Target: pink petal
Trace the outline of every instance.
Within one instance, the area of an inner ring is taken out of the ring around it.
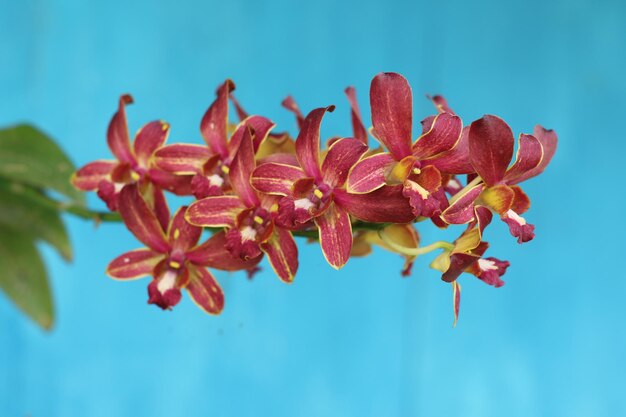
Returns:
[[[118,205],[119,212],[127,227],[137,239],[152,249],[161,253],[165,253],[169,251],[170,247],[163,230],[154,212],[149,207],[139,193],[136,184],[131,184],[124,187],[119,194]]]
[[[481,184],[471,188],[465,192],[445,210],[442,213],[441,217],[447,224],[463,224],[468,223],[474,219],[474,203],[481,193],[485,186]]]
[[[432,96],[434,97],[427,96],[432,102],[440,113],[448,113],[454,115],[455,115],[454,111],[450,108],[448,104],[446,99],[443,96],[439,95]]]
[[[269,262],[277,276],[283,281],[290,284],[294,278],[298,268],[298,251],[296,243],[290,232],[280,227],[275,227],[273,236],[266,242],[261,245],[262,250],[267,254]]]
[[[133,102],[132,96],[126,94],[120,97],[118,110],[112,118],[109,124],[107,134],[107,143],[113,154],[120,161],[133,165],[135,161],[130,145],[125,109],[125,105]]]
[[[251,132],[250,128],[246,128],[243,138],[230,166],[229,177],[231,186],[236,194],[240,197],[242,202],[248,207],[253,207],[259,205],[259,200],[253,187],[250,182],[252,173],[256,167]]]
[[[459,142],[462,130],[462,122],[459,117],[448,113],[441,113],[434,120],[430,130],[420,136],[412,146],[413,155],[420,159],[424,159],[438,155],[444,152],[449,151]]]
[[[71,181],[73,186],[83,191],[93,191],[97,189],[100,182],[109,178],[111,173],[118,163],[117,161],[108,161],[100,160],[89,163],[81,168],[72,175]]]
[[[106,273],[113,278],[126,280],[139,278],[147,275],[151,275],[156,265],[164,258],[164,254],[148,249],[139,249],[127,252],[117,257],[108,265]]]
[[[370,90],[370,100],[374,135],[390,152],[398,161],[411,154],[412,130],[412,94],[410,86],[406,79],[397,73],[380,73],[372,79]]]
[[[316,180],[321,178],[319,155],[320,145],[320,128],[323,117],[327,111],[331,113],[334,109],[334,105],[324,108],[319,108],[312,111],[308,114],[303,123],[295,144],[296,155],[301,166],[308,176],[314,177]]]
[[[203,137],[205,141],[209,146],[213,152],[222,155],[224,158],[228,156],[227,143],[228,115],[229,94],[236,88],[234,84],[231,80],[227,80],[217,89],[217,98],[211,105],[203,117],[201,122],[200,129]]]
[[[474,169],[469,158],[469,142],[468,138],[469,134],[469,126],[465,126],[462,130],[460,138],[457,144],[450,150],[423,162],[434,166],[444,173],[453,174],[466,174],[473,173]]]
[[[401,185],[385,186],[367,194],[351,194],[341,190],[334,190],[334,196],[336,204],[340,206],[352,215],[363,221],[384,223],[388,222],[393,223],[407,223],[413,221],[416,217],[413,213],[408,200],[402,194],[402,190],[403,186]]]
[[[194,225],[210,227],[230,227],[234,226],[237,215],[246,208],[238,197],[234,196],[215,196],[205,198],[195,202],[189,206],[186,216],[187,221]]]
[[[333,268],[339,269],[345,265],[349,259],[352,246],[352,228],[350,218],[347,212],[335,204],[331,203],[326,211],[320,216],[314,219],[319,231],[320,246],[327,261]]]
[[[210,149],[206,146],[187,144],[176,144],[166,146],[158,150],[155,155],[155,162],[158,167],[165,171],[180,174],[193,174],[202,172],[203,166],[213,155]]]
[[[461,286],[456,280],[452,282],[453,292],[453,303],[454,321],[453,326],[456,326],[458,319],[460,309],[461,293]]]
[[[177,211],[171,221],[168,230],[168,238],[174,252],[178,251],[185,252],[197,245],[202,233],[202,228],[192,225],[186,221],[185,216],[187,210],[187,206],[182,206]]]
[[[302,113],[299,107],[295,101],[292,96],[287,96],[281,103],[282,106],[293,113],[296,117],[298,128],[301,129],[304,123],[304,118]]]
[[[362,194],[371,192],[384,186],[386,182],[386,177],[388,173],[397,162],[390,153],[380,153],[362,159],[351,169],[348,175],[347,188],[350,193]]]
[[[368,146],[361,142],[352,138],[344,138],[336,141],[330,146],[322,164],[322,170],[324,182],[331,186],[342,186],[346,181],[350,170],[368,150]]]
[[[170,130],[170,126],[168,123],[161,121],[154,121],[145,125],[137,132],[134,143],[134,149],[137,160],[141,166],[148,167],[150,157],[152,157],[156,150],[163,146],[167,139]]]
[[[264,163],[259,166],[253,171],[251,179],[251,185],[258,191],[263,193],[286,196],[292,194],[292,188],[295,182],[306,177],[306,175],[302,169],[295,166],[276,163]]]
[[[148,172],[149,179],[153,184],[178,196],[187,196],[192,194],[191,182],[194,175],[178,175],[163,171],[159,169],[150,169]]]
[[[259,263],[262,257],[248,260],[244,260],[234,257],[226,248],[226,239],[225,232],[222,231],[215,234],[204,243],[188,251],[185,256],[187,260],[194,264],[209,267],[220,270],[229,271],[234,271],[245,270],[253,268]]]
[[[232,135],[228,146],[231,158],[233,157],[239,147],[241,141],[245,135],[245,131],[251,129],[252,133],[254,152],[258,150],[260,145],[264,142],[275,125],[271,120],[261,116],[249,116],[249,117],[240,122]]]
[[[224,304],[224,296],[221,288],[211,273],[206,268],[200,267],[191,267],[189,270],[190,276],[186,289],[196,305],[208,314],[217,315],[223,310]]]
[[[543,149],[541,143],[534,136],[530,135],[520,134],[518,141],[518,148],[514,164],[508,169],[505,176],[505,180],[507,184],[513,184],[519,182],[517,180],[533,170],[541,163],[543,156]]]
[[[476,171],[487,185],[495,185],[503,179],[513,154],[514,144],[514,136],[509,126],[501,119],[496,116],[486,115],[471,124],[469,132],[469,150],[471,163]]]
[[[532,169],[519,177],[510,184],[518,183],[536,176],[543,172],[552,159],[556,151],[558,139],[556,133],[552,130],[548,130],[538,125],[536,125],[534,131],[533,136],[538,139],[542,146],[543,152],[543,158],[536,168]]]
[[[535,236],[534,230],[535,226],[531,224],[527,223],[525,219],[512,210],[509,210],[501,216],[502,221],[503,221],[509,226],[509,230],[511,235],[518,238],[517,242],[521,244],[532,240]]]
[[[368,140],[367,131],[363,123],[356,95],[356,91],[354,87],[350,86],[345,89],[345,93],[348,99],[351,109],[351,120],[353,129],[353,133],[354,137],[366,145],[368,144]]]
[[[156,216],[163,231],[167,230],[169,224],[170,218],[170,213],[168,204],[162,189],[153,185],[154,184],[149,184],[149,188],[143,193],[143,196],[148,199],[147,203],[149,204],[150,208]]]

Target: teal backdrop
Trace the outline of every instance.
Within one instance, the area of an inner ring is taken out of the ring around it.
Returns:
[[[278,103],[291,93],[305,110],[336,103],[337,111],[325,119],[324,133],[350,134],[349,112],[342,89],[354,84],[367,121],[369,80],[379,71],[397,71],[407,76],[414,90],[416,120],[433,112],[423,94],[442,93],[467,123],[489,112],[505,118],[516,132],[530,132],[536,122],[556,130],[560,139],[557,155],[544,175],[528,182],[525,188],[534,203],[526,218],[537,226],[537,239],[520,247],[498,221],[487,231],[493,255],[511,261],[504,288],[494,289],[470,276],[462,277],[463,295],[459,325],[452,329],[451,291],[428,266],[431,256],[418,260],[411,278],[400,278],[401,258],[378,250],[368,258],[354,259],[339,273],[327,266],[317,246],[301,243],[301,266],[294,285],[286,286],[273,276],[268,266],[251,282],[241,274],[219,274],[227,299],[226,309],[220,317],[205,316],[187,298],[171,313],[146,305],[146,279],[122,284],[104,276],[106,264],[120,253],[141,246],[121,225],[94,225],[71,217],[67,219],[76,259],[69,265],[44,246],[56,303],[57,321],[52,333],[44,333],[18,313],[6,298],[0,295],[0,416],[65,417],[158,416],[612,416],[625,415],[624,253],[626,143],[623,130],[626,92],[626,7],[623,2],[574,0],[509,2],[330,1],[300,2],[278,1],[67,1],[0,0],[0,125],[31,121],[58,140],[77,166],[109,155],[104,134],[120,93],[133,93],[136,103],[127,110],[132,131],[158,117],[173,124],[170,141],[200,142],[199,122],[219,83],[230,77],[237,83],[237,96],[251,112],[264,114],[294,133],[295,121]],[[425,243],[438,239],[439,233],[430,226],[420,230]],[[97,209],[104,206],[91,195],[88,202]]]

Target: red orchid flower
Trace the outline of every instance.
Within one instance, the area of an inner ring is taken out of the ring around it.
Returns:
[[[163,147],[157,151],[155,157],[156,165],[165,171],[179,175],[193,175],[191,182],[191,190],[195,197],[199,199],[210,196],[218,196],[231,189],[228,180],[231,161],[238,148],[246,129],[251,127],[256,133],[254,146],[255,152],[274,125],[269,120],[260,116],[248,116],[238,125],[229,140],[228,131],[228,115],[229,95],[236,88],[232,80],[227,80],[217,89],[217,98],[211,105],[203,117],[200,126],[201,133],[206,145],[176,144]]]
[[[183,219],[187,207],[181,207],[171,220],[165,233],[157,219],[139,193],[136,185],[127,185],[121,190],[119,198],[119,212],[128,228],[147,248],[134,250],[119,256],[108,265],[107,272],[114,279],[128,280],[152,274],[153,278],[148,287],[149,298],[148,302],[169,310],[181,300],[181,289],[186,289],[194,302],[207,313],[218,314],[223,310],[224,298],[221,288],[207,267],[230,271],[253,268],[261,258],[245,261],[233,257],[224,249],[225,237],[223,232],[217,233],[203,244],[197,245],[202,232],[202,228],[190,225]]]
[[[530,199],[517,184],[543,172],[555,153],[557,144],[557,135],[552,131],[536,126],[533,135],[520,134],[518,141],[518,148],[515,162],[509,167],[513,154],[515,139],[509,126],[500,118],[489,114],[471,124],[468,136],[470,160],[479,177],[457,196],[455,200],[442,214],[442,220],[452,224],[467,223],[473,219],[473,206],[476,201],[493,209],[509,227],[511,233],[521,243],[531,240],[534,236],[534,226],[527,223],[521,215],[530,208]]]
[[[348,191],[352,193],[368,193],[387,184],[403,184],[403,194],[409,199],[415,216],[433,217],[448,205],[441,185],[442,179],[440,171],[428,161],[454,148],[459,141],[462,129],[462,122],[458,116],[448,113],[440,113],[433,119],[429,130],[424,133],[412,144],[412,94],[410,86],[405,78],[395,73],[380,73],[372,80],[370,95],[373,129],[372,133],[389,151],[367,157],[360,161],[351,171],[348,178]]]
[[[482,240],[483,231],[492,220],[492,212],[484,206],[476,206],[474,219],[460,237],[454,241],[452,249],[444,252],[435,259],[430,266],[443,272],[442,280],[446,282],[453,282],[464,272],[472,274],[486,283],[495,287],[499,287],[505,284],[500,278],[505,272],[509,265],[509,261],[501,261],[493,257],[482,258],[490,244]]]
[[[257,193],[250,183],[251,172],[256,168],[252,131],[246,128],[237,152],[230,165],[229,180],[235,195],[207,197],[192,204],[187,211],[187,219],[190,223],[201,226],[227,228],[225,246],[233,255],[242,259],[253,259],[260,256],[263,252],[267,255],[272,267],[281,280],[288,283],[292,282],[298,267],[298,252],[294,238],[288,230],[275,223],[276,211],[276,198]]]
[[[160,219],[166,227],[169,216],[163,194],[163,188],[178,194],[186,193],[185,181],[157,169],[153,166],[152,159],[155,151],[164,144],[168,136],[170,127],[168,123],[161,121],[153,121],[143,126],[137,133],[132,148],[130,143],[125,108],[126,104],[134,102],[130,95],[121,95],[118,110],[113,116],[108,128],[107,142],[117,161],[101,160],[92,162],[84,166],[74,173],[71,180],[73,185],[77,188],[84,191],[97,191],[98,196],[106,203],[109,209],[113,211],[117,210],[119,194],[124,185],[138,183],[141,191],[158,214]]]
[[[312,110],[306,117],[296,141],[296,156],[300,167],[278,163],[264,163],[254,170],[251,181],[254,188],[260,192],[281,196],[277,220],[280,224],[295,230],[313,219],[319,231],[320,244],[326,259],[331,266],[338,269],[345,265],[350,256],[353,239],[350,215],[369,222],[389,222],[406,223],[412,221],[414,217],[406,200],[402,196],[400,187],[382,187],[368,194],[349,194],[345,189],[348,172],[368,149],[364,143],[353,138],[336,139],[329,148],[322,162],[320,164],[320,129],[322,118],[327,111],[333,111],[334,106]]]

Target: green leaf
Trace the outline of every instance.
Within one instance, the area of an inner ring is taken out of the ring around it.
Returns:
[[[75,170],[74,166],[59,146],[43,133],[31,125],[19,125],[6,129],[0,130],[0,176],[37,187],[45,189],[51,189],[68,197],[78,204],[84,204],[84,199],[82,193],[74,189],[70,182],[70,176]]]
[[[32,239],[26,235],[16,233],[9,229],[0,226],[0,287],[15,304],[28,316],[45,329],[51,329],[54,319],[53,304],[45,267]]]
[[[72,251],[70,242],[64,225],[57,210],[56,203],[37,190],[29,186],[17,183],[10,183],[0,178],[0,225],[19,233],[25,234],[34,239],[41,239],[54,246],[67,261],[72,259]]]

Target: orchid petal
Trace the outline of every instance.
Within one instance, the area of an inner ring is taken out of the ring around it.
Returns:
[[[111,161],[99,160],[90,163],[82,167],[72,175],[71,181],[73,186],[83,191],[93,191],[97,189],[100,182],[107,179],[118,163],[117,161]]]
[[[453,327],[455,327],[458,321],[459,311],[460,311],[461,291],[461,286],[456,280],[452,282],[453,294],[453,304],[454,320]]]
[[[435,156],[452,149],[459,141],[463,127],[461,119],[457,116],[447,113],[443,113],[436,116],[433,122],[430,130],[419,137],[412,146],[413,155],[420,159],[424,159]]]
[[[468,138],[470,126],[465,126],[462,130],[459,140],[456,145],[450,150],[434,157],[430,159],[426,159],[423,163],[427,163],[436,167],[442,172],[450,174],[466,174],[473,173],[474,169],[470,162],[469,155],[469,142]]]
[[[347,188],[350,193],[359,194],[363,194],[371,192],[382,187],[386,184],[386,179],[389,172],[397,162],[390,153],[379,153],[362,159],[351,169],[348,175]]]
[[[501,219],[509,226],[509,230],[511,235],[518,238],[517,242],[521,244],[532,240],[535,236],[534,232],[535,226],[526,222],[526,220],[513,210],[509,210],[501,215]]]
[[[163,230],[155,214],[140,195],[136,185],[132,184],[124,187],[119,194],[118,207],[119,212],[127,227],[133,234],[136,238],[150,248],[161,253],[165,253],[169,251],[170,247]]]
[[[133,97],[127,94],[120,97],[118,110],[112,118],[109,124],[107,134],[107,143],[113,154],[119,161],[131,164],[135,163],[135,158],[131,149],[125,109],[125,105],[133,103]]]
[[[190,275],[186,289],[194,303],[204,311],[209,314],[215,315],[220,313],[223,309],[224,305],[224,295],[219,285],[211,273],[206,269],[202,267],[191,267],[189,270]]]
[[[414,176],[404,182],[403,195],[408,198],[414,214],[417,217],[422,216],[427,217],[431,217],[437,214],[441,213],[441,209],[439,200],[433,194],[440,189],[442,180],[440,172],[434,166],[426,166],[419,175]]]
[[[152,157],[156,150],[163,146],[167,139],[170,130],[170,126],[168,123],[161,121],[153,121],[143,126],[137,133],[135,137],[134,145],[133,145],[137,160],[142,167],[148,167],[149,159]]]
[[[288,96],[280,103],[283,107],[293,113],[296,117],[297,124],[299,129],[302,129],[303,124],[305,119],[299,107],[295,101],[292,96]]]
[[[389,151],[398,161],[411,154],[412,130],[412,94],[410,85],[404,77],[396,73],[380,73],[372,79],[370,90],[370,100],[374,135]]]
[[[356,95],[356,91],[355,88],[350,86],[345,89],[344,91],[348,99],[351,109],[351,120],[353,129],[353,133],[354,137],[366,145],[368,144],[368,140],[367,131],[363,123]]]
[[[530,135],[520,134],[518,141],[518,146],[516,158],[514,163],[507,171],[505,177],[505,182],[512,184],[518,182],[518,179],[523,177],[524,175],[533,170],[540,164],[543,157],[543,149],[541,143],[534,136]]]
[[[177,175],[158,169],[148,169],[148,175],[151,182],[158,187],[168,191],[179,196],[187,196],[192,194],[191,182],[194,175]]]
[[[267,254],[270,264],[277,275],[283,282],[292,283],[298,268],[298,251],[296,243],[290,232],[280,227],[276,227],[272,236],[267,242],[261,244],[261,249]]]
[[[480,197],[484,203],[494,209],[497,213],[502,214],[510,209],[515,197],[515,192],[511,188],[506,185],[497,185],[492,187],[487,187],[482,193]]]
[[[541,143],[543,151],[543,157],[539,165],[509,183],[511,184],[515,184],[526,180],[536,176],[543,172],[552,159],[556,151],[558,139],[556,133],[552,130],[546,129],[539,125],[535,126],[533,136]]]
[[[178,251],[185,252],[196,246],[202,233],[202,228],[189,224],[185,219],[185,215],[187,210],[187,206],[183,206],[177,210],[170,223],[168,231],[168,238],[173,251]]]
[[[258,264],[262,257],[248,260],[244,260],[234,257],[226,248],[226,239],[225,232],[222,231],[215,234],[204,243],[186,252],[185,256],[192,264],[209,267],[220,270],[229,271],[235,271],[244,270],[252,268]]]
[[[464,224],[474,220],[474,203],[478,198],[485,186],[482,183],[467,190],[461,194],[457,194],[458,198],[446,209],[445,209],[441,215],[442,220],[449,224]]]
[[[454,111],[450,108],[448,104],[446,99],[442,96],[440,95],[436,95],[434,96],[427,96],[432,102],[440,113],[448,113],[454,115],[455,115]]]
[[[155,154],[155,163],[162,170],[178,174],[193,174],[202,172],[203,166],[213,155],[211,151],[208,147],[203,145],[183,144],[173,144],[161,148]]]
[[[251,176],[256,166],[253,146],[251,132],[250,128],[246,128],[243,138],[230,166],[229,177],[232,188],[246,206],[251,207],[258,205],[259,200],[254,189],[250,183]]]
[[[156,216],[161,226],[162,230],[166,231],[170,220],[170,213],[168,204],[164,193],[162,189],[149,182],[148,188],[143,194],[147,199],[146,201]]]
[[[335,202],[352,215],[363,221],[370,222],[378,222],[407,223],[413,221],[416,217],[413,213],[410,205],[408,201],[402,194],[403,185],[397,185],[393,186],[385,186],[367,194],[350,194],[343,190],[334,190],[334,196]]]
[[[346,211],[335,204],[331,203],[326,211],[320,216],[315,218],[314,220],[319,230],[319,238],[321,247],[325,258],[330,265],[335,269],[339,269],[345,265],[349,259],[352,245],[352,227],[349,215]]]
[[[228,116],[229,95],[235,88],[234,83],[230,80],[226,80],[218,89],[216,98],[202,118],[200,128],[204,140],[214,153],[220,154],[224,157],[228,157],[227,142]]]
[[[296,151],[296,155],[301,166],[308,175],[317,179],[321,178],[319,155],[320,145],[320,128],[323,117],[327,111],[331,113],[334,109],[334,105],[324,108],[319,108],[314,110],[309,113],[303,123],[295,144]]]
[[[486,115],[471,124],[469,132],[469,154],[471,162],[476,171],[487,185],[494,185],[501,181],[504,177],[509,164],[513,155],[514,143],[514,137],[510,127],[501,119],[496,116]]]
[[[343,186],[347,179],[350,170],[368,150],[368,146],[361,142],[352,138],[344,138],[336,141],[329,148],[322,165],[322,172],[325,183],[331,186]]]
[[[244,137],[247,130],[251,130],[252,133],[254,153],[258,150],[260,146],[267,138],[270,132],[276,125],[270,120],[261,116],[250,116],[240,122],[231,137],[228,146],[231,159],[239,148],[241,142]]]
[[[530,199],[519,186],[513,186],[509,187],[514,191],[514,198],[511,206],[511,210],[512,210],[519,214],[523,214],[529,209],[531,204]]]
[[[286,196],[291,194],[292,188],[295,182],[306,177],[306,175],[302,169],[295,166],[276,163],[265,163],[260,165],[253,171],[251,179],[251,185],[258,191],[263,193]]]
[[[127,280],[139,278],[147,275],[151,275],[154,268],[163,258],[164,254],[148,249],[143,248],[127,252],[119,256],[109,263],[106,273],[110,276],[115,279]]]
[[[186,215],[187,222],[197,226],[216,227],[231,227],[235,225],[236,216],[246,208],[239,198],[235,196],[215,196],[205,198],[195,202],[189,206]]]

